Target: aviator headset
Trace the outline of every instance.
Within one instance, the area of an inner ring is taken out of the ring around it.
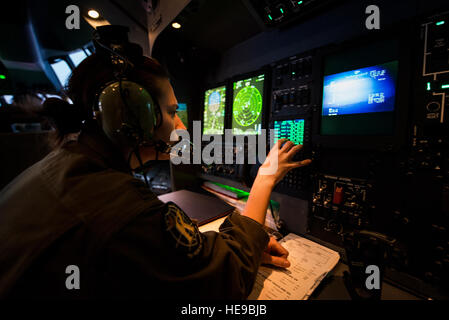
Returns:
[[[170,153],[171,146],[161,140],[155,141],[153,132],[162,124],[162,112],[157,101],[145,87],[132,79],[130,72],[143,63],[144,58],[141,46],[129,42],[127,34],[129,29],[123,26],[108,26],[97,27],[93,38],[96,54],[102,57],[111,65],[115,79],[100,86],[96,94],[94,104],[92,109],[93,115],[108,138],[115,144],[121,147],[130,147],[132,151],[129,156],[128,164],[134,152],[142,168],[142,163],[139,152],[139,146],[154,146],[157,152]]]

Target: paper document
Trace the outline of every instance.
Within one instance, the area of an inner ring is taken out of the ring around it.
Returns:
[[[339,253],[324,246],[294,234],[289,234],[278,242],[289,251],[288,259],[292,265],[288,268],[284,269],[260,266],[253,290],[248,298],[250,300],[306,300],[317,286],[336,265],[340,258]]]

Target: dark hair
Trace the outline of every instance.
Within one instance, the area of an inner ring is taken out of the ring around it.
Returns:
[[[52,138],[54,145],[58,146],[68,134],[79,132],[81,128],[82,121],[90,119],[92,114],[92,108],[96,99],[96,95],[106,83],[116,80],[110,62],[98,55],[94,54],[85,59],[73,72],[65,89],[67,96],[73,101],[73,105],[62,99],[52,98],[46,99],[43,105],[43,109],[40,113],[48,119],[51,125],[55,128],[55,132]],[[169,77],[167,72],[158,61],[152,58],[144,57],[142,64],[137,66],[128,73],[127,77],[137,82],[142,85],[157,99],[161,98],[162,92],[158,79],[168,79]]]
[[[46,118],[51,126],[56,129],[55,133],[53,135],[50,140],[54,140],[53,144],[57,145],[61,143],[66,135],[72,133],[80,131],[81,124],[82,120],[82,115],[79,111],[79,107],[64,100],[57,98],[49,98],[44,101],[43,110],[39,113]]]

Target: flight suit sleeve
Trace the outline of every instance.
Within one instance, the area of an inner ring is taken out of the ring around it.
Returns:
[[[262,254],[268,243],[269,237],[260,224],[254,220],[236,213],[232,213],[219,228],[220,232],[208,232],[202,233],[205,239],[202,257],[210,259],[211,263],[207,267],[212,275],[214,272],[225,274],[229,277],[228,281],[233,281],[232,287],[227,289],[230,293],[231,297],[246,298],[252,290],[260,263]]]
[[[261,260],[262,253],[270,238],[259,223],[247,217],[232,212],[219,228],[220,232],[211,232],[200,233],[195,225],[194,233],[189,232],[190,238],[185,232],[189,227],[173,229],[173,221],[167,223],[167,212],[163,212],[142,214],[112,238],[104,252],[102,260],[101,290],[103,296],[119,297],[130,297],[184,299],[245,299],[251,292]],[[176,220],[182,224],[181,219]]]

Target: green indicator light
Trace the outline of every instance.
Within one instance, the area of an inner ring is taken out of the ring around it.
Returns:
[[[445,24],[445,21],[440,21],[435,24],[438,26]]]
[[[298,1],[297,4],[299,5],[303,3],[303,1]]]
[[[6,76],[2,74],[0,74],[0,79],[6,79]]]
[[[449,88],[449,84],[445,84],[440,87],[443,89],[448,89]]]
[[[214,184],[225,189],[235,192],[241,195],[242,196],[249,196],[249,192],[244,191],[230,186],[225,185],[215,182],[212,183]]]
[[[292,72],[292,75],[295,75],[295,72]]]
[[[281,13],[283,14],[284,12],[282,8],[280,8]]]
[[[427,82],[427,91],[430,91],[431,89],[431,83],[429,82]]]
[[[271,16],[272,15],[268,15],[269,19],[272,20],[273,20]]]

